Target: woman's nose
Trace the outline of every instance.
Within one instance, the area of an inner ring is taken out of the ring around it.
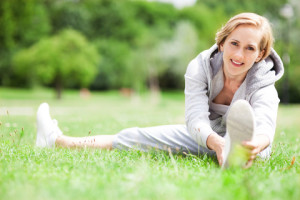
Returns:
[[[236,59],[236,61],[242,62],[244,57],[244,53],[242,48],[238,48],[240,49],[237,49],[234,55],[234,59]]]

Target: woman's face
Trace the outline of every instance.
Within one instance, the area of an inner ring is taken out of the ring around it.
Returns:
[[[239,80],[243,80],[245,78],[248,71],[253,65],[254,63],[259,61],[263,55],[263,52],[261,52],[259,47],[262,36],[261,32],[253,25],[239,25],[236,29],[229,34],[225,41],[220,47],[221,51],[223,51],[223,61],[224,73],[226,77],[235,79]]]

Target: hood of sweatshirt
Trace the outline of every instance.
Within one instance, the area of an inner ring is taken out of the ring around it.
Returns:
[[[250,94],[263,87],[273,84],[283,76],[284,70],[283,64],[279,56],[274,49],[271,49],[270,55],[265,59],[259,62],[254,64],[249,70],[246,77],[245,82],[246,80],[247,93]],[[213,77],[216,75],[223,63],[223,53],[218,51],[217,45],[215,44],[206,52],[207,57],[205,58],[209,59],[210,65],[210,69],[208,69]]]
[[[271,52],[269,56],[265,59],[253,65],[248,72],[246,79],[247,88],[248,88],[250,92],[253,92],[262,87],[269,86],[267,85],[273,84],[283,76],[284,72],[284,67],[280,57],[279,56],[274,49],[271,49]]]

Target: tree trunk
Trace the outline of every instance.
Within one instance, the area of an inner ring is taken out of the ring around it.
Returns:
[[[62,95],[62,91],[63,87],[61,79],[58,77],[57,76],[55,83],[56,95],[57,99],[61,99]]]
[[[151,96],[151,102],[155,104],[159,103],[160,99],[160,91],[159,80],[156,72],[155,74],[153,69],[151,70],[150,71],[149,81],[149,85]]]

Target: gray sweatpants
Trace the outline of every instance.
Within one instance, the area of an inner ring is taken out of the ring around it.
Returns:
[[[143,128],[139,128],[137,127],[125,129],[120,132],[116,135],[116,138],[113,142],[113,148],[121,149],[122,150],[137,149],[143,151],[148,151],[152,149],[158,149],[164,151],[169,151],[169,149],[175,154],[179,153],[180,154],[184,153],[198,155],[204,154],[208,154],[215,157],[215,152],[204,147],[198,145],[190,136],[185,125],[162,125],[164,126],[159,126]]]
[[[116,139],[113,141],[113,148],[124,150],[135,149],[147,152],[148,151],[154,149],[158,149],[164,151],[168,151],[169,148],[174,154],[180,154],[184,153],[198,155],[208,154],[210,156],[216,156],[215,151],[210,150],[202,146],[198,145],[191,137],[187,130],[186,125],[162,125],[164,126],[159,126],[143,128],[139,128],[137,127],[125,129],[121,131],[116,135]],[[269,158],[272,148],[268,147],[257,156],[264,158]]]

